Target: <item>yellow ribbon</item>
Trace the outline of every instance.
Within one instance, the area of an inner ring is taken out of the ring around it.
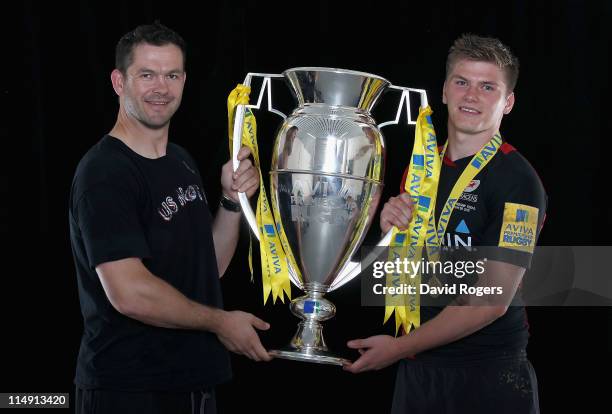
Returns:
[[[430,237],[427,242],[428,250],[428,254],[431,260],[437,260],[439,257],[439,248],[441,244],[457,200],[480,171],[482,171],[498,151],[503,142],[500,132],[496,132],[492,138],[474,155],[453,187],[445,203],[440,215],[434,237]],[[442,160],[447,148],[448,141],[440,155]],[[435,225],[435,219],[430,222]]]
[[[436,136],[431,119],[432,109],[428,106],[420,109],[416,124],[414,145],[405,184],[405,191],[411,196],[414,206],[414,214],[406,231],[400,231],[394,226],[390,244],[389,261],[406,260],[416,263],[421,261],[422,249],[425,244],[429,220],[433,218],[438,183],[441,167],[438,153]],[[396,336],[401,325],[405,333],[409,333],[412,327],[416,328],[420,327],[420,297],[418,293],[420,285],[421,276],[419,272],[407,275],[401,271],[387,276],[387,286],[410,286],[417,293],[402,295],[386,295],[386,301],[384,323],[395,313]]]
[[[235,112],[237,105],[248,105],[251,87],[239,84],[235,89],[231,91],[227,101],[228,113],[228,125],[229,147],[229,153],[233,154],[233,137],[235,118]],[[251,282],[253,282],[252,246],[252,239],[249,231],[249,248],[248,263],[251,276]]]
[[[249,147],[260,176],[260,190],[257,203],[256,222],[260,232],[260,253],[262,269],[263,298],[265,304],[271,292],[273,303],[279,298],[284,304],[284,293],[291,300],[291,292],[287,254],[285,250],[279,235],[281,229],[276,226],[272,212],[269,206],[261,170],[256,134],[257,129],[256,120],[251,110],[247,108],[245,112],[241,141],[242,145]],[[247,105],[249,101],[250,87],[240,84],[228,95],[228,125],[230,154],[233,150],[233,134],[236,110],[237,105]],[[252,257],[252,249],[249,247],[249,265],[251,272],[253,276]]]

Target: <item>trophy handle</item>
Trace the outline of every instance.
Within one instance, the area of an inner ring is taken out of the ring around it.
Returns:
[[[389,125],[395,125],[399,124],[400,117],[404,106],[406,107],[407,119],[409,125],[415,125],[417,120],[412,118],[410,103],[410,93],[420,93],[421,107],[427,107],[428,103],[426,91],[421,89],[410,88],[390,85],[389,88],[402,91],[402,93],[395,119],[393,121],[389,121],[378,124],[379,129],[383,128]],[[348,261],[341,270],[339,275],[331,285],[329,291],[337,289],[348,282],[361,273],[362,269],[369,266],[377,257],[376,251],[373,251],[360,262]],[[391,239],[392,229],[383,236],[383,237],[376,246],[388,247]]]
[[[271,82],[271,78],[284,78],[284,75],[280,74],[248,73],[242,85],[251,86],[251,79],[254,77],[263,77],[264,79],[260,91],[257,104],[242,105],[237,105],[234,123],[232,146],[232,163],[234,172],[238,169],[240,162],[236,157],[241,147],[244,117],[246,108],[260,109],[263,99],[264,94],[267,90],[267,107],[268,111],[278,115],[285,120],[287,116],[282,112],[272,107]],[[257,225],[255,213],[251,207],[248,198],[244,192],[238,192],[239,200],[242,210],[253,233],[258,240],[260,240],[260,233]],[[290,279],[297,287],[301,288],[301,284],[296,272],[288,261],[289,274]]]
[[[335,290],[347,283],[357,276],[362,272],[362,268],[366,268],[377,259],[378,255],[376,250],[374,250],[360,262],[358,261],[349,261],[342,269],[339,275],[330,286],[329,291]],[[377,246],[384,247],[388,247],[391,240],[392,230],[389,230],[378,243]]]
[[[402,95],[400,99],[400,103],[396,115],[395,120],[385,122],[378,124],[378,128],[381,129],[389,125],[397,125],[399,121],[403,107],[406,106],[406,110],[408,122],[406,122],[410,125],[416,125],[416,119],[412,118],[410,102],[410,92],[416,93],[420,93],[421,107],[423,108],[427,107],[428,103],[426,91],[422,89],[409,88],[392,85],[389,86],[390,89],[402,90]]]

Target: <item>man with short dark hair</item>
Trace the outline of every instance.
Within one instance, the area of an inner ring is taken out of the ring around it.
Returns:
[[[498,39],[465,35],[456,40],[449,52],[442,98],[448,109],[448,141],[443,153],[434,213],[434,229],[440,229],[441,216],[445,219],[440,245],[449,250],[474,246],[496,246],[488,254],[484,275],[478,277],[489,285],[501,288],[508,301],[476,304],[472,298],[457,297],[452,306],[421,306],[420,327],[398,338],[383,335],[350,341],[347,346],[360,350],[361,358],[344,368],[354,373],[383,368],[399,360],[392,413],[539,413],[537,382],[534,370],[526,356],[528,328],[524,306],[509,305],[530,262],[537,238],[545,217],[546,195],[536,172],[516,149],[500,138],[499,129],[503,116],[510,113],[515,102],[514,89],[518,75],[518,60]],[[404,193],[386,203],[381,214],[381,228],[385,233],[395,226],[402,230],[408,227],[414,211],[411,195]],[[478,156],[484,148],[493,148],[487,164],[472,177],[465,175],[483,162]]]
[[[75,261],[84,329],[76,369],[76,413],[215,413],[214,386],[231,378],[228,349],[256,360],[270,360],[254,329],[268,329],[268,324],[248,313],[223,310],[219,279],[228,266],[236,247],[240,222],[237,190],[252,196],[259,186],[259,174],[248,159],[249,149],[243,148],[237,157],[242,161],[238,170],[233,173],[230,161],[223,166],[221,179],[223,198],[215,218],[211,216],[201,177],[194,161],[186,150],[168,141],[170,120],[180,104],[185,82],[185,43],[179,35],[160,23],[138,27],[120,39],[116,51],[116,68],[111,75],[112,85],[119,98],[119,109],[116,123],[112,130],[87,152],[78,165],[72,185],[69,213],[71,242]]]

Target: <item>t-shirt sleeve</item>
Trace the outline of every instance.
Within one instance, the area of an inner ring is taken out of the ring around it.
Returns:
[[[491,246],[486,253],[488,260],[497,260],[529,269],[536,243],[545,218],[547,199],[542,185],[536,174],[532,172],[523,174],[509,173],[509,178],[497,186],[489,198],[488,203],[491,207],[487,209],[489,213],[483,234],[482,246]]]
[[[133,257],[147,258],[151,256],[150,249],[139,217],[136,196],[126,188],[106,183],[101,183],[87,189],[81,196],[76,205],[76,212],[79,226],[90,266],[94,268],[102,263]]]

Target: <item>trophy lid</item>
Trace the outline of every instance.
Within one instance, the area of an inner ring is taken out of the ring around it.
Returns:
[[[323,104],[333,106],[353,107],[369,113],[384,90],[390,85],[389,81],[382,77],[364,72],[343,69],[319,67],[298,67],[284,71],[283,74],[290,84],[298,101],[299,106],[306,104]]]

